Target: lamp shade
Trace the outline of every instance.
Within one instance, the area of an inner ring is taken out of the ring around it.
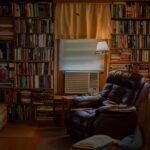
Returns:
[[[101,41],[97,43],[96,52],[98,53],[99,52],[108,51],[109,49],[109,48],[106,41]]]

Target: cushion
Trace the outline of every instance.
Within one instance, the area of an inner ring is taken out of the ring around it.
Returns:
[[[134,133],[125,137],[120,141],[117,143],[119,147],[124,148],[122,149],[133,150],[139,150],[143,149],[144,143],[144,137],[142,129],[139,125],[137,125],[135,130]]]
[[[76,143],[72,146],[72,150],[99,150],[104,148],[112,144],[113,143],[113,139],[110,137],[106,135],[96,135],[92,136],[83,140],[80,141]]]

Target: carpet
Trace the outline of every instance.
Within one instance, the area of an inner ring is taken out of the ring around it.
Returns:
[[[17,124],[10,123],[8,124],[6,124],[6,126],[0,130],[0,135],[1,139],[3,137],[7,138],[5,137],[11,138],[13,137],[16,138],[14,137],[19,138],[24,138],[33,137],[35,134],[35,127],[31,126],[27,124],[20,123],[16,125]]]

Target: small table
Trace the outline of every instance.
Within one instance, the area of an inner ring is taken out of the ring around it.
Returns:
[[[65,127],[65,104],[68,110],[72,101],[76,95],[67,95],[69,96],[62,95],[55,95],[54,98],[54,115],[56,111],[55,104],[58,103],[62,106],[60,107],[61,119],[61,126],[64,127]]]

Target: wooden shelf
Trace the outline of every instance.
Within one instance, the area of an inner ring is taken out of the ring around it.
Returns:
[[[150,48],[111,48],[111,51],[122,50],[150,50]]]
[[[16,87],[14,86],[1,86],[0,84],[0,89],[14,89]]]
[[[118,62],[109,62],[112,64],[150,64],[150,62],[146,62],[136,61],[120,61]]]
[[[54,90],[51,88],[19,88],[17,87],[14,89],[19,90],[34,90],[32,89],[37,90]]]
[[[117,0],[119,1],[116,0],[112,1],[112,18],[111,16],[112,24],[112,32],[114,33],[111,33],[112,37],[110,52],[110,70],[118,70],[116,69],[122,70],[126,72],[134,72],[142,74],[149,82],[150,76],[150,44],[149,46],[150,34],[149,28],[150,22],[150,15],[145,11],[150,8],[149,7],[150,1],[142,0],[144,1],[138,0],[123,0],[125,1]],[[144,3],[147,2],[149,3]]]
[[[17,19],[27,19],[25,20],[30,19],[34,19],[43,20],[44,19],[53,20],[53,18],[51,17],[39,17],[37,16],[33,17],[23,16],[19,16],[21,17],[13,16]],[[30,2],[31,2],[31,1],[30,0]]]
[[[16,34],[20,34],[31,35],[36,35],[40,34],[38,35],[43,34],[52,35],[54,34],[50,32],[46,33],[48,32],[44,32],[38,33],[39,32],[33,33],[23,33],[25,32],[20,33],[16,32]]]
[[[13,42],[12,50],[6,47],[6,54],[4,50],[1,52],[6,55],[0,61],[1,65],[5,63],[7,65],[9,77],[14,79],[14,86],[0,86],[0,88],[6,90],[6,92],[13,90],[15,94],[14,97],[15,99],[11,101],[11,103],[16,102],[16,106],[10,108],[10,114],[14,116],[12,119],[17,118],[15,119],[26,120],[34,119],[33,111],[34,111],[32,107],[28,107],[28,105],[32,105],[32,102],[29,100],[33,97],[28,93],[35,92],[39,90],[43,92],[49,92],[51,96],[50,97],[52,100],[54,92],[53,76],[54,51],[53,53],[54,47],[54,38],[53,27],[54,23],[53,12],[53,2],[48,0],[42,1],[37,0],[33,1],[22,1],[18,0],[16,1],[10,1],[10,6],[14,9],[10,12],[14,15],[6,16],[0,16],[1,21],[0,25],[4,28],[8,26],[13,30],[13,35],[0,35],[0,40],[7,44],[8,40]],[[20,104],[19,99],[20,93],[22,94],[20,98],[22,98],[22,102]],[[18,109],[20,111],[13,114],[14,110]],[[6,2],[0,4],[5,6]],[[31,103],[24,103],[28,101]],[[5,31],[3,28],[3,32]],[[7,101],[9,101],[9,97]]]
[[[150,33],[148,34],[136,33],[137,34],[131,33],[133,34],[129,33],[113,33],[110,35],[132,35],[135,36],[140,35],[144,36],[142,35],[150,36]],[[150,48],[149,47],[149,49],[150,49]]]
[[[50,60],[15,60],[12,62],[21,63],[48,63],[53,61]]]
[[[145,20],[149,21],[150,19],[150,18],[142,17],[144,18],[138,18],[130,17],[132,18],[122,17],[123,18],[117,17],[113,17],[110,19],[115,20],[122,20],[120,21],[124,20],[128,20],[126,21],[133,20]]]

